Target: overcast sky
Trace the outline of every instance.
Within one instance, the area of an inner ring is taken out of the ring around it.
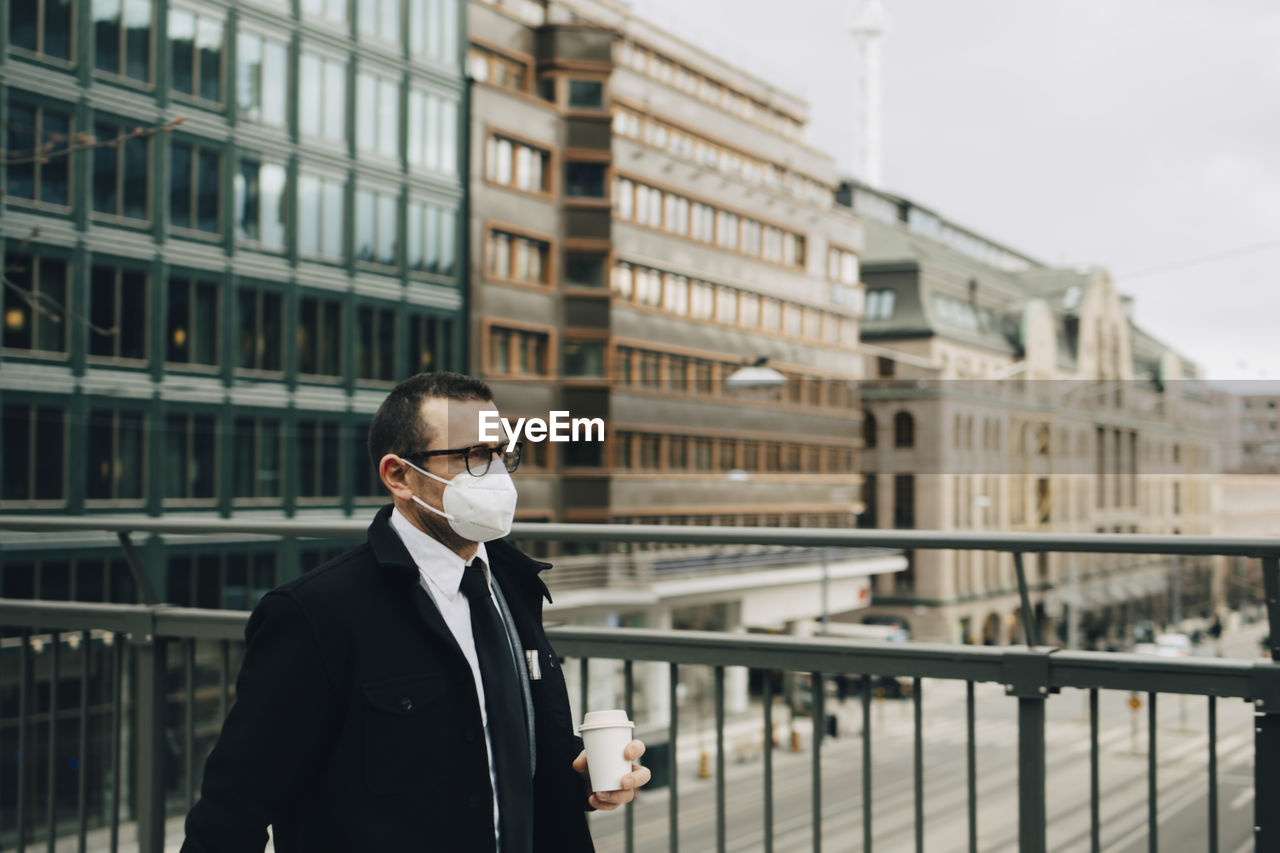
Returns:
[[[1135,296],[1138,323],[1204,367],[1211,378],[1280,378],[1280,13],[1280,1],[1256,0],[883,0],[891,25],[883,47],[883,185],[977,231],[1051,264],[1107,267],[1121,291]],[[632,0],[636,12],[804,96],[811,106],[808,142],[836,155],[845,172],[852,162],[854,60],[848,23],[861,0]]]

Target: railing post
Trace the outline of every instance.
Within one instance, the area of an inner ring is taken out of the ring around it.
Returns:
[[[1280,800],[1280,697],[1275,690],[1270,690],[1265,697],[1256,700],[1255,731],[1255,768],[1254,827],[1255,851],[1280,850],[1280,821],[1274,804]],[[1270,628],[1269,644],[1272,662],[1258,666],[1274,667],[1280,665],[1280,557],[1269,555],[1261,560],[1267,611]],[[1277,679],[1271,678],[1266,679],[1274,685]]]
[[[146,635],[133,637],[137,658],[137,729],[134,734],[136,747],[135,808],[139,853],[164,853],[165,789],[163,752],[164,738],[165,668],[165,641],[155,637],[153,632]]]
[[[1018,741],[1019,853],[1047,853],[1046,816],[1045,704],[1049,693],[1049,656],[1055,650],[1050,647],[1034,647],[1025,649],[1012,648],[1005,652],[1005,672],[1006,694],[1018,698],[1019,737]]]

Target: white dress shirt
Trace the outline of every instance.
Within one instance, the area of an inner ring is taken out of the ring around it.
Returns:
[[[499,809],[496,773],[482,678],[472,629],[469,599],[459,590],[465,568],[470,564],[444,545],[415,526],[397,508],[391,513],[390,524],[402,540],[420,573],[420,584],[432,599],[463,653],[471,669],[482,719],[493,799],[495,837],[499,842],[496,849],[501,850],[499,834]],[[475,556],[483,562],[485,576],[492,593],[492,583],[485,544],[479,542]],[[488,606],[493,606],[494,599],[490,597]]]

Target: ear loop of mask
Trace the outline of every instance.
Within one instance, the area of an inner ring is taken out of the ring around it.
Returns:
[[[421,499],[414,493],[411,492],[411,499],[420,506],[442,517],[451,522],[455,520],[455,515],[431,506]],[[402,462],[421,474],[442,483],[447,485],[450,481],[433,474],[421,468],[405,459],[399,457]]]

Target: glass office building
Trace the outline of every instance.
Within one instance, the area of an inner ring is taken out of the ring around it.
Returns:
[[[368,422],[393,383],[419,370],[464,367],[466,164],[465,5],[455,0],[16,0],[0,7],[0,115],[3,119],[0,226],[4,273],[0,367],[0,512],[291,517],[371,514],[381,491],[364,449]],[[323,556],[285,543],[219,537],[217,541],[140,542],[141,560],[161,600],[200,606],[241,608]],[[0,541],[0,597],[135,601],[135,583],[113,536],[5,536]]]

